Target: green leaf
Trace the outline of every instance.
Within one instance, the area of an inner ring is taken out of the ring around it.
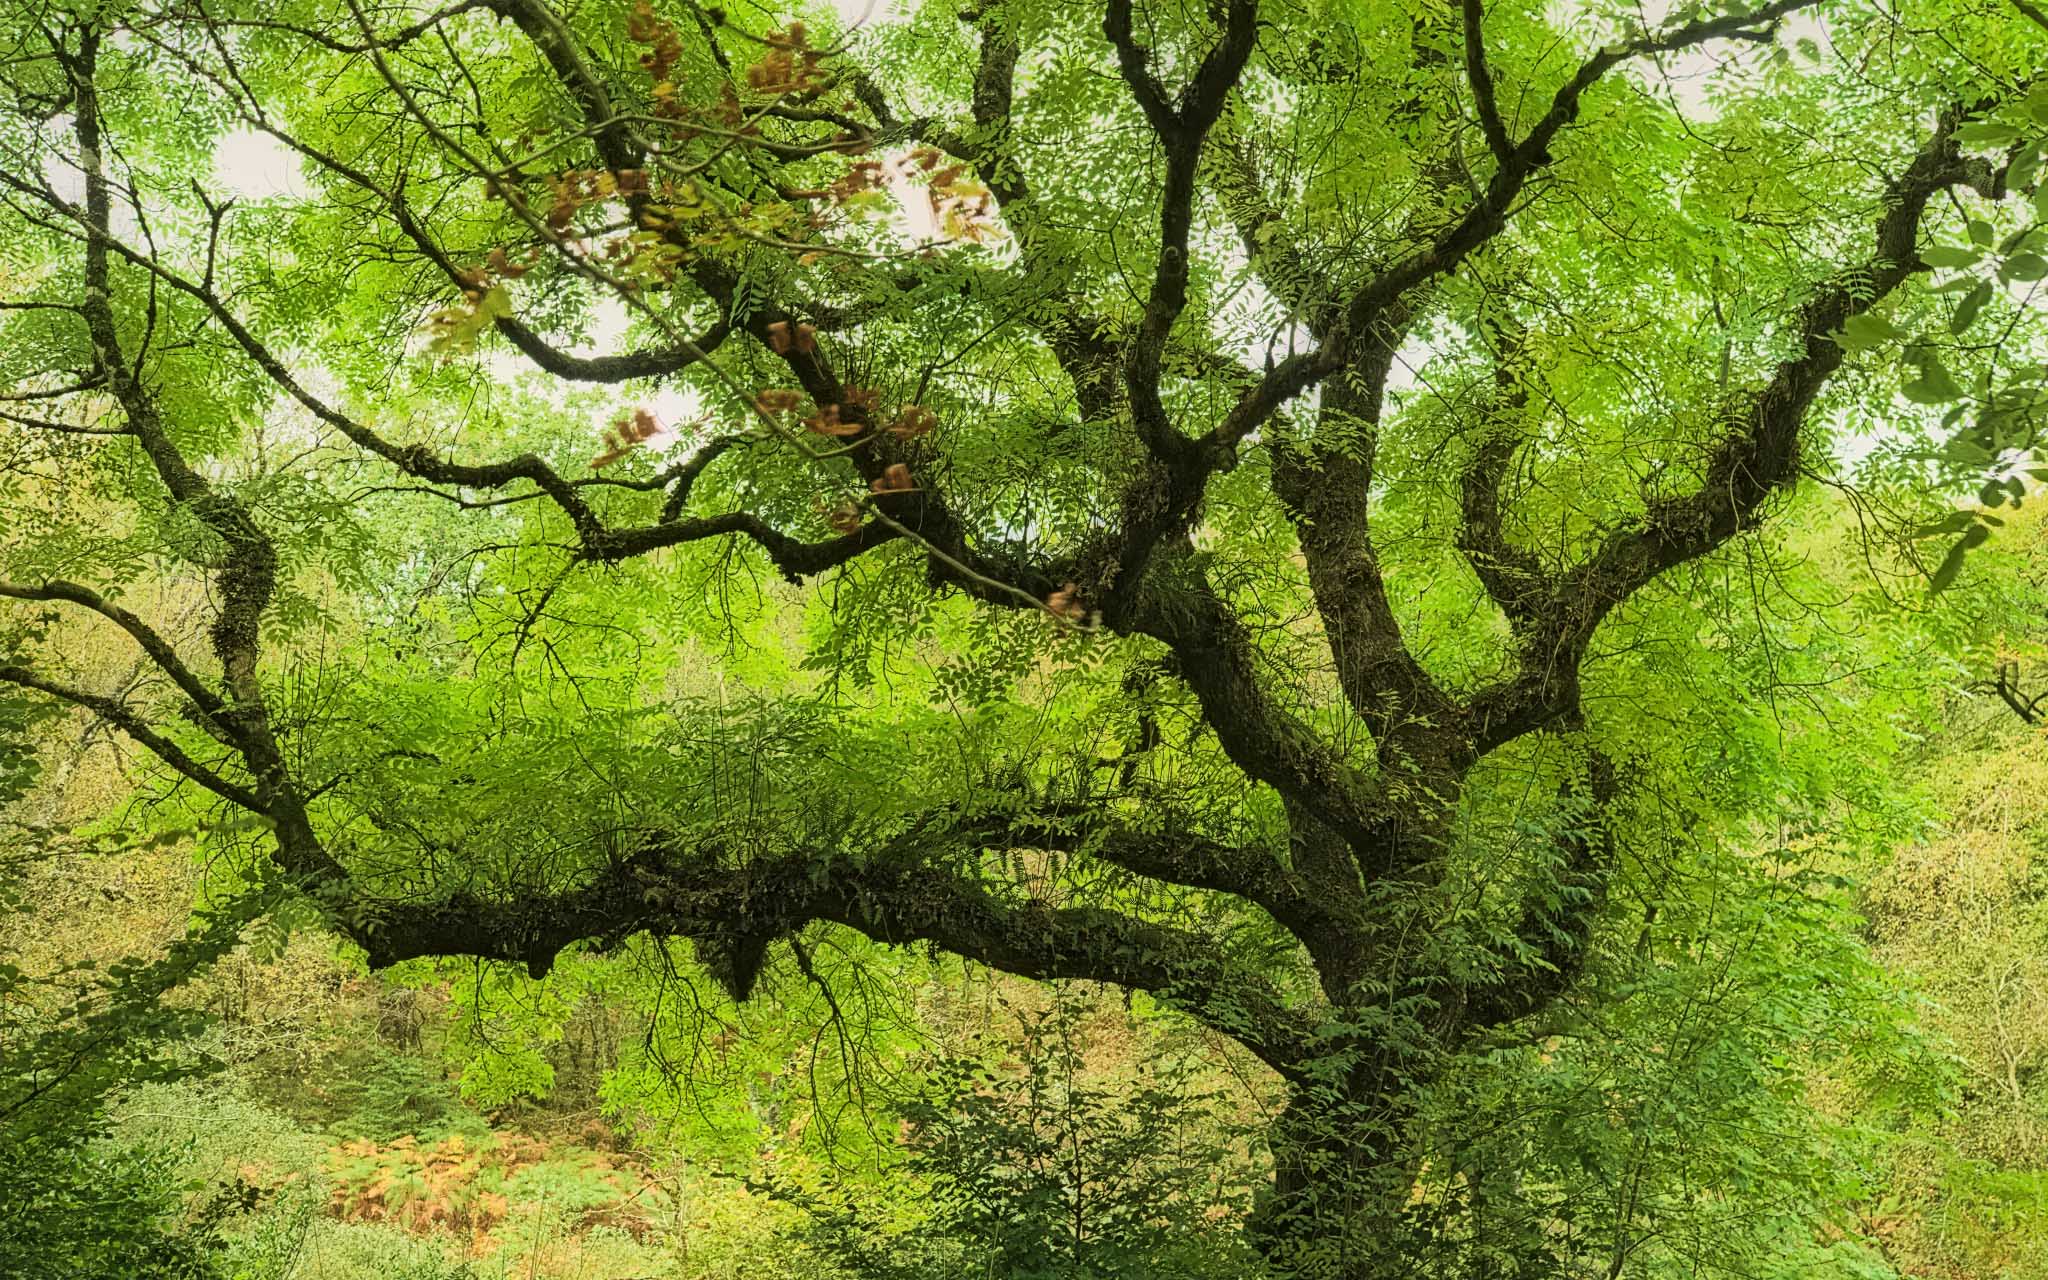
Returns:
[[[1975,515],[1970,511],[1958,509],[1950,513],[1939,520],[1923,524],[1914,528],[1913,537],[1920,538],[1941,535],[1954,535],[1962,533],[1975,523]]]
[[[1964,269],[1975,265],[1983,258],[1980,250],[1958,246],[1934,245],[1922,251],[1921,257],[1929,266],[1939,269]]]
[[[1962,390],[1938,359],[1927,353],[1919,359],[1919,376],[1904,383],[1901,391],[1910,401],[1922,404],[1940,404],[1961,398]]]
[[[504,285],[500,284],[493,287],[484,293],[476,305],[477,313],[484,321],[489,322],[511,315],[513,310],[510,296]]]
[[[1967,123],[1956,130],[1956,139],[1965,146],[2001,146],[2017,140],[2023,135],[2016,126],[1990,121]]]
[[[1860,352],[1887,342],[1903,340],[1911,336],[1886,319],[1871,313],[1852,315],[1844,322],[1843,332],[1834,339],[1847,351]]]
[[[1980,281],[1958,304],[1950,320],[1949,328],[1952,335],[1961,335],[1973,324],[1992,292],[1992,285],[1988,282]]]
[[[2003,279],[2027,282],[2039,280],[2048,275],[2048,259],[2036,253],[2028,252],[2016,255],[2005,262],[1999,273]]]
[[[1980,524],[1973,524],[1956,543],[1951,546],[1941,562],[1930,577],[1929,584],[1930,593],[1940,593],[1952,585],[1961,570],[1968,550],[1982,543],[1989,535],[1989,529]]]
[[[2012,161],[2007,177],[2008,188],[2014,190],[2024,189],[2033,182],[2040,166],[2041,156],[2038,143],[2021,151]]]

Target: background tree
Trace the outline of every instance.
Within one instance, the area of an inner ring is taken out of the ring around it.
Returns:
[[[1553,1015],[1615,997],[1594,965],[1655,949],[1663,891],[1673,865],[1630,852],[1732,821],[1754,792],[1672,799],[1651,782],[1687,774],[1653,715],[1657,660],[1702,651],[1694,600],[1803,474],[1876,425],[1865,405],[1927,405],[1908,468],[1987,480],[1981,506],[1936,521],[1944,586],[2023,482],[1985,471],[2029,443],[2042,377],[2020,301],[2048,264],[2036,248],[2040,25],[2027,7],[1934,3],[1908,10],[1789,0],[1726,12],[1289,6],[934,5],[854,46],[706,8],[471,0],[443,7],[181,2],[20,6],[5,19],[4,534],[0,682],[97,714],[263,833],[241,875],[302,892],[381,967],[419,956],[478,956],[546,973],[563,949],[680,938],[737,1000],[772,958],[826,928],[934,948],[1030,978],[1085,978],[1148,992],[1242,1044],[1285,1084],[1261,1229],[1269,1259],[1297,1273],[1363,1275],[1436,1247],[1529,1269],[1646,1247],[1628,1209],[1584,1238],[1540,1206],[1513,1155],[1447,1132],[1472,1056],[1542,1041]],[[81,612],[134,643],[147,678],[114,694],[77,684],[36,630],[49,610]],[[304,198],[233,200],[212,167],[222,137],[275,141],[299,166]],[[168,605],[200,590],[202,635]],[[1659,74],[1706,67],[1704,96]]]

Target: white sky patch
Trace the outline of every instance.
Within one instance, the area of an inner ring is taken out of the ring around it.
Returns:
[[[906,149],[892,156],[885,170],[887,189],[896,202],[899,212],[897,223],[899,241],[907,247],[941,240],[941,231],[930,191],[911,176],[914,166]]]
[[[84,201],[85,185],[84,171],[74,162],[72,149],[75,145],[75,119],[67,114],[53,118],[44,125],[44,133],[52,142],[52,149],[43,166],[45,181],[59,197],[74,204],[80,204]]]
[[[698,388],[688,385],[659,387],[642,402],[664,429],[653,443],[658,448],[672,449],[677,446],[692,447],[701,433],[695,429],[705,416],[705,398]]]
[[[616,296],[606,295],[599,298],[590,309],[590,332],[587,341],[575,349],[576,354],[593,355],[620,351],[628,329],[630,317],[626,303]]]
[[[76,162],[75,118],[67,114],[53,118],[44,126],[45,134],[52,140],[52,148],[43,165],[43,178],[51,190],[60,198],[76,206],[84,205],[86,189],[85,172]],[[133,210],[117,186],[109,194],[109,230],[119,239],[132,241],[140,237],[141,225]]]
[[[299,157],[276,139],[258,130],[245,128],[226,133],[217,142],[212,158],[215,180],[241,199],[253,201],[282,197],[297,200],[309,198],[313,193],[305,178]]]
[[[1386,390],[1390,397],[1406,395],[1426,386],[1423,373],[1428,365],[1441,354],[1435,345],[1421,338],[1411,336],[1397,352],[1388,372],[1385,384]]]
[[[846,28],[870,28],[905,18],[916,8],[917,0],[831,0]]]

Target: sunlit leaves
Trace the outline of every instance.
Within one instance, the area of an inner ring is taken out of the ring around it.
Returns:
[[[1983,257],[1981,248],[1944,245],[1933,245],[1921,251],[1921,257],[1929,266],[1941,269],[1965,269],[1975,266]]]
[[[1835,339],[1846,351],[1859,352],[1887,343],[1906,339],[1909,335],[1884,317],[1871,312],[1864,312],[1850,316],[1845,322],[1842,332]]]

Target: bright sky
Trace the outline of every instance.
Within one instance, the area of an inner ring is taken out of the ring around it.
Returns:
[[[844,21],[851,25],[859,24],[872,25],[878,22],[892,21],[915,10],[920,0],[831,0]]]
[[[244,201],[254,201],[280,196],[301,199],[312,195],[311,188],[305,180],[299,157],[269,135],[252,128],[242,128],[224,135],[216,145],[213,161],[215,179]]]

